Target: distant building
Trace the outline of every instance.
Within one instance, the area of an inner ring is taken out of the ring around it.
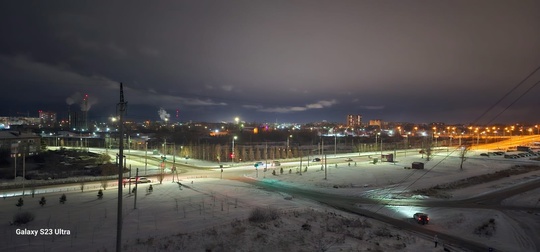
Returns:
[[[360,127],[362,123],[362,116],[360,115],[347,115],[347,127]]]
[[[16,155],[24,153],[28,156],[36,154],[40,149],[40,136],[33,133],[29,133],[18,131],[0,131],[0,150],[8,150],[12,155]]]
[[[70,111],[69,114],[69,126],[70,130],[81,131],[87,131],[89,130],[87,120],[87,112],[85,111]]]
[[[369,126],[375,126],[382,127],[383,125],[383,124],[382,120],[378,119],[373,119],[375,120],[370,120],[369,122]]]
[[[40,122],[40,118],[36,117],[0,117],[0,124],[4,124],[4,128],[8,129],[15,125],[18,126],[26,125],[29,126],[38,126]]]
[[[40,109],[39,114],[40,122],[42,126],[44,126],[51,127],[55,125],[57,121],[57,116],[56,112],[45,111],[41,111]]]

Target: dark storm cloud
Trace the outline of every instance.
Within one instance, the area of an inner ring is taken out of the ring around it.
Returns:
[[[19,93],[26,89],[25,99],[16,99],[3,93],[1,98],[9,102],[12,110],[28,106],[20,104],[38,104],[36,110],[53,103],[64,105],[66,97],[76,92],[87,93],[99,101],[92,109],[96,112],[113,113],[117,102],[119,82],[124,82],[126,98],[132,108],[129,113],[136,118],[158,117],[157,111],[162,107],[170,113],[178,109],[182,120],[230,121],[237,115],[248,121],[343,121],[346,114],[362,114],[366,120],[378,118],[390,121],[426,121],[468,122],[473,120],[540,64],[540,4],[536,1],[229,1],[84,2],[64,1],[51,3],[35,2],[8,2],[1,11],[0,81]],[[516,116],[507,120],[532,120],[529,112],[538,104],[534,98],[539,91],[535,88],[504,114]],[[531,85],[540,79],[537,73],[526,85]],[[512,100],[498,106],[499,112]]]

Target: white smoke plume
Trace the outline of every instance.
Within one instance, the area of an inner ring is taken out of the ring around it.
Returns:
[[[162,121],[168,121],[170,117],[170,114],[166,112],[163,108],[160,108],[158,112],[159,116]]]
[[[77,92],[66,98],[66,102],[68,105],[72,105],[76,103],[80,105],[81,112],[82,111],[89,111],[92,106],[93,105],[97,103],[97,100],[93,98],[94,99],[90,99],[88,96],[83,95],[79,92]],[[86,102],[85,100],[85,96],[86,96]]]

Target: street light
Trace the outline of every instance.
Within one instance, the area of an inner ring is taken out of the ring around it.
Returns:
[[[380,145],[381,157],[382,159],[383,151],[383,142],[382,135],[381,133],[380,140]]]
[[[334,154],[335,159],[337,156],[337,135],[335,129],[335,127],[333,131],[335,139]]]
[[[375,139],[375,150],[374,148],[375,152],[378,148],[377,149],[378,145],[378,136],[381,134],[379,133],[375,134],[376,138]]]
[[[294,137],[292,136],[294,135],[289,135],[287,138],[286,158],[289,158],[290,140],[290,138]]]
[[[145,141],[145,177],[147,174],[147,162],[148,164],[147,159],[147,155],[148,145],[148,141]]]
[[[235,153],[234,150],[234,143],[237,138],[237,136],[234,136],[232,140],[232,145],[231,164],[234,162]]]

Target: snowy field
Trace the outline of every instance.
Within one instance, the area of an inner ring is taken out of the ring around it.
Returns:
[[[182,178],[182,186],[172,182],[169,177],[161,184],[153,183],[154,191],[147,194],[148,183],[140,186],[135,210],[135,196],[124,189],[123,212],[124,220],[122,242],[125,251],[382,251],[443,251],[442,245],[434,248],[433,238],[411,233],[374,220],[338,211],[310,201],[278,193],[271,193],[238,181],[220,179],[220,169],[214,169],[207,178],[192,179]],[[16,207],[18,197],[0,199],[0,219],[1,251],[111,251],[115,250],[117,191],[111,185],[98,200],[97,189],[68,192],[66,204],[59,204],[60,192],[24,197],[24,206]],[[323,192],[358,196],[391,198],[416,189],[426,188],[456,180],[506,169],[515,164],[536,164],[537,161],[509,160],[499,157],[479,157],[480,150],[471,151],[462,171],[456,153],[439,151],[428,163],[418,155],[398,156],[396,163],[373,163],[364,157],[352,157],[354,162],[341,162],[327,166],[327,180],[320,164],[312,164],[300,176],[292,166],[290,175],[286,165],[283,174],[276,170],[276,175],[271,174],[272,170],[255,172],[252,166],[227,169],[245,169],[244,176],[252,179],[274,181]],[[401,207],[385,207],[364,205],[360,206],[409,222],[414,212],[428,212],[432,221],[424,228],[465,238],[505,251],[538,251],[540,223],[540,211],[530,212],[501,211],[486,209],[472,209]],[[448,192],[456,199],[461,199],[501,189],[516,184],[540,179],[540,170]],[[539,207],[539,189],[505,199],[504,205]],[[260,223],[247,220],[256,208],[277,210],[279,218]],[[30,212],[36,217],[32,222],[18,226],[9,224],[18,212]],[[416,161],[425,162],[425,170],[403,169]],[[21,230],[37,230],[37,235],[21,234]],[[44,207],[38,204],[42,195],[48,200]],[[487,228],[475,233],[486,223]]]

